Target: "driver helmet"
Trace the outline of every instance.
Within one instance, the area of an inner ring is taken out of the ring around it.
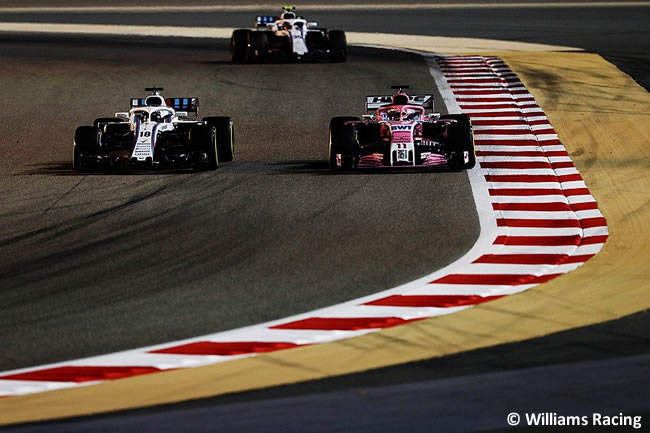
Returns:
[[[143,110],[144,111],[139,111],[134,113],[134,120],[137,122],[147,122],[149,117],[148,114],[148,112]]]
[[[407,105],[409,102],[409,96],[403,93],[399,93],[394,95],[393,94],[392,103],[395,105]]]
[[[287,22],[283,22],[280,27],[281,30],[290,30],[292,26],[291,27],[291,23]]]
[[[157,111],[153,111],[155,112],[152,112],[150,117],[152,122],[156,122],[160,123],[162,121],[162,117],[161,112]]]

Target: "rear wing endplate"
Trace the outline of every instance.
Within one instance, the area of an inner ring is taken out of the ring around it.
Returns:
[[[383,106],[392,105],[392,95],[374,95],[372,96],[366,96],[366,111],[375,110]],[[421,106],[426,109],[433,109],[433,95],[409,95],[409,105]]]

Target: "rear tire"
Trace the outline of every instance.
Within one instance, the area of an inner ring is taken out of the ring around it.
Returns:
[[[476,162],[474,143],[474,138],[470,118],[467,114],[456,114],[454,115],[444,115],[440,117],[441,120],[450,119],[456,120],[456,122],[450,125],[447,130],[448,136],[448,144],[451,154],[449,164],[452,169],[470,169],[474,167]],[[465,159],[467,155],[467,162]]]
[[[249,60],[255,59],[260,60],[264,58],[266,53],[268,44],[266,35],[264,31],[254,31],[250,32],[249,47],[250,52],[249,55]]]
[[[329,62],[345,62],[347,55],[347,41],[346,36],[344,31],[338,30],[330,30],[327,35],[327,46],[329,50],[329,54],[328,59]]]
[[[252,31],[243,29],[239,29],[233,31],[231,38],[231,51],[232,61],[235,63],[246,63],[250,61],[250,51],[249,47],[250,39],[250,35]]]
[[[332,118],[330,124],[329,162],[329,167],[331,171],[342,170],[354,169],[356,136],[356,127],[344,123],[351,121],[360,121],[358,117],[341,116]],[[338,164],[337,157],[340,153],[341,157],[341,165]]]
[[[81,126],[76,129],[73,144],[73,168],[77,171],[84,172],[93,169],[96,165],[96,155],[98,143],[98,129],[94,126]]]
[[[203,121],[214,127],[216,131],[216,137],[219,160],[221,162],[229,162],[233,160],[234,154],[234,128],[232,119],[230,117],[220,116],[213,117],[209,117],[203,118]]]

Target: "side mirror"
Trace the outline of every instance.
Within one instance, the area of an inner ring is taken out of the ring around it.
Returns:
[[[316,22],[308,22],[307,24],[307,28],[316,28],[318,27],[318,23]]]
[[[115,112],[115,117],[120,118],[129,119],[129,113],[127,112],[117,112],[116,114]]]
[[[189,117],[188,112],[184,111],[176,111],[176,116],[179,117]]]

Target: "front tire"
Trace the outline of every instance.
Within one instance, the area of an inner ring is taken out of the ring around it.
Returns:
[[[359,121],[358,117],[341,116],[332,118],[330,124],[329,162],[329,167],[331,171],[344,170],[349,170],[354,168],[356,136],[356,131],[354,126],[350,125],[346,125],[346,122],[353,121]],[[337,157],[340,154],[341,162],[340,166]]]
[[[234,126],[231,117],[219,116],[214,117],[209,117],[203,118],[203,121],[214,127],[216,131],[216,138],[218,151],[219,161],[224,162],[229,162],[233,160],[234,154]]]
[[[441,120],[450,119],[456,120],[456,122],[448,126],[447,132],[448,134],[448,147],[450,150],[451,156],[449,164],[452,169],[470,169],[474,167],[476,162],[474,139],[470,117],[465,114],[456,114],[454,115],[444,115],[440,117]]]
[[[219,164],[219,156],[218,152],[215,128],[211,125],[207,124],[208,125],[198,125],[191,129],[191,140],[200,152],[199,169],[206,170],[214,170],[218,168]]]
[[[98,142],[98,129],[94,126],[79,126],[75,132],[73,146],[73,167],[76,171],[83,172],[88,171],[94,168],[96,164],[96,158]]]

